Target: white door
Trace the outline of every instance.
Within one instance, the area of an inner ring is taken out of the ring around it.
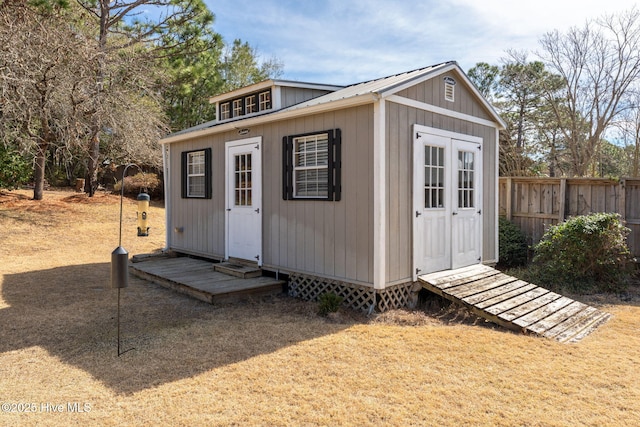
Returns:
[[[482,169],[480,145],[476,143],[452,139],[453,157],[452,171],[455,175],[453,192],[454,198],[451,229],[452,253],[452,263],[451,268],[455,269],[481,262],[481,201],[480,196]]]
[[[262,184],[261,161],[261,136],[237,141],[227,142],[226,147],[226,237],[226,258],[232,257],[256,262],[262,266]]]
[[[481,254],[481,151],[481,139],[417,125],[414,129],[413,231],[413,251],[414,279],[423,274],[470,265],[480,262]]]

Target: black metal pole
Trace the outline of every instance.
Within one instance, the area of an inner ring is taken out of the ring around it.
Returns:
[[[120,209],[119,228],[119,249],[122,245],[122,230],[123,206],[124,188],[125,184],[124,181],[126,174],[127,169],[131,166],[136,166],[140,170],[142,169],[136,164],[127,164],[124,169],[122,174],[121,187]],[[120,287],[118,287],[117,317],[117,351],[118,357],[127,352],[136,349],[133,348],[120,352],[121,345],[120,334]]]

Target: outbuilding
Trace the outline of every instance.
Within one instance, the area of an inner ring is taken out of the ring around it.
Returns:
[[[166,242],[169,250],[219,261],[235,259],[253,262],[265,270],[289,277],[289,294],[313,300],[322,292],[337,292],[354,308],[383,310],[407,304],[418,275],[481,263],[494,265],[498,259],[498,132],[506,125],[455,62],[448,62],[346,87],[279,80],[270,80],[211,98],[216,105],[216,120],[170,135],[161,141],[163,148],[166,208]]]

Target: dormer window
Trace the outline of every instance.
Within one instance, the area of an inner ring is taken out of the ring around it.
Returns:
[[[231,118],[230,102],[225,102],[220,104],[220,115],[219,120],[223,120]]]
[[[256,95],[250,95],[245,98],[245,114],[249,114],[254,113],[258,111],[256,101]]]
[[[261,92],[259,95],[259,105],[260,111],[266,110],[271,108],[271,92],[269,91],[264,91],[266,92]]]
[[[236,99],[232,101],[233,107],[233,117],[237,117],[243,115],[243,100],[241,99]]]
[[[271,94],[271,89],[260,92],[256,92],[236,98],[228,100],[225,100],[219,103],[219,115],[218,120],[222,121],[253,114],[272,109]]]

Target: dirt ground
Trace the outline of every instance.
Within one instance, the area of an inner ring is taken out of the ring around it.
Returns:
[[[427,312],[399,310],[371,317],[345,311],[329,318],[317,316],[317,305],[281,296],[233,304],[208,305],[131,276],[129,287],[121,291],[121,343],[127,352],[118,357],[116,327],[117,291],[109,288],[110,254],[118,244],[120,197],[100,193],[91,199],[71,191],[45,191],[45,201],[31,201],[29,191],[0,192],[0,425],[169,425],[274,426],[313,425],[446,426],[474,425],[511,426],[636,426],[640,421],[640,298],[636,287],[623,295],[598,295],[580,298],[613,314],[613,318],[581,342],[570,345],[508,332],[454,308],[428,304]],[[154,201],[150,210],[150,237],[136,238],[135,201],[124,200],[123,245],[131,254],[155,252],[164,247],[164,209]]]

